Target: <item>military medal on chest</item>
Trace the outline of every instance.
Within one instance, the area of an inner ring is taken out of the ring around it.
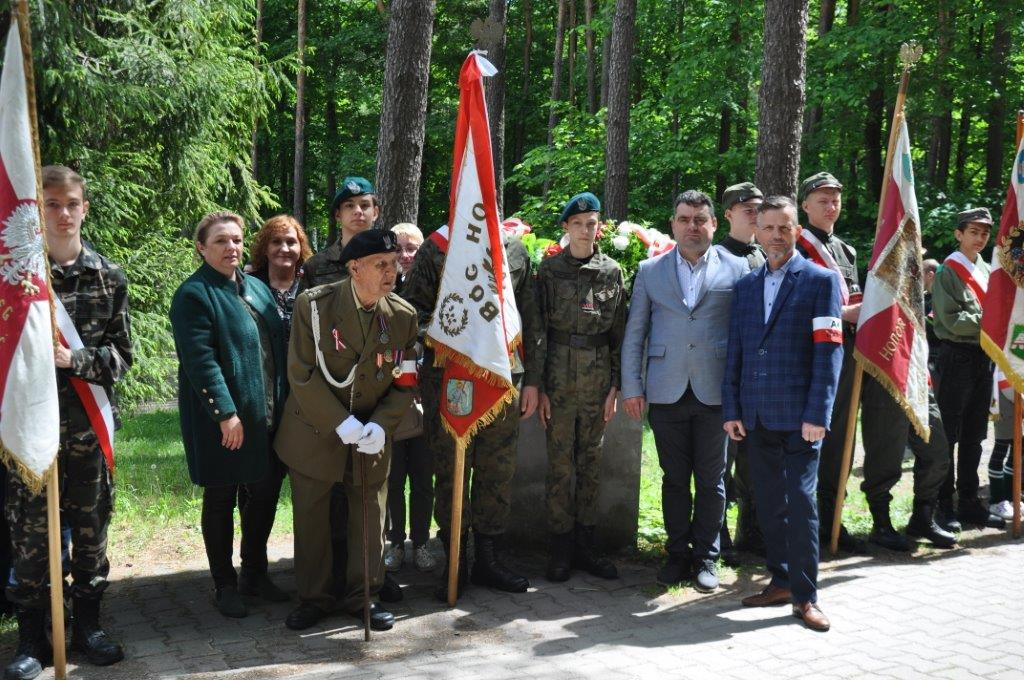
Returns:
[[[377,381],[383,381],[385,376],[383,369],[384,358],[384,354],[378,352],[376,355],[376,363],[377,369],[376,377]]]
[[[395,361],[394,362],[395,364],[392,370],[392,374],[393,378],[398,379],[401,375],[402,371],[401,366],[404,352],[401,350],[396,350],[394,357]]]
[[[389,328],[387,320],[384,316],[378,313],[379,336],[378,337],[380,344],[387,344],[390,340]]]

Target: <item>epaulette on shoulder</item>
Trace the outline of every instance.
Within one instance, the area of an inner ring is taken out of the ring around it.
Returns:
[[[310,300],[317,300],[322,298],[333,292],[334,288],[333,284],[327,283],[329,284],[323,284],[306,290],[304,293]]]
[[[395,308],[400,309],[414,315],[416,314],[415,308],[406,300],[394,292],[388,294],[388,300]]]

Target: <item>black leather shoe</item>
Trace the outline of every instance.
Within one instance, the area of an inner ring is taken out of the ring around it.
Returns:
[[[545,575],[548,581],[557,582],[563,582],[569,579],[571,574],[571,560],[574,539],[573,531],[561,534],[553,534],[550,539],[549,558]]]
[[[290,598],[287,593],[271,581],[267,573],[249,573],[243,570],[239,577],[237,589],[239,593],[243,595],[256,597],[269,602],[287,602]]]
[[[245,618],[248,614],[247,608],[235,585],[226,585],[217,588],[214,595],[213,602],[218,610],[223,616],[231,618]]]
[[[677,585],[686,580],[693,577],[693,570],[692,559],[689,555],[675,554],[670,553],[664,565],[658,570],[656,578],[658,584],[665,586],[672,586]]]
[[[599,578],[610,579],[618,579],[618,572],[614,563],[606,557],[598,554],[594,535],[595,527],[591,526],[577,525],[575,529],[575,539],[571,562],[573,568],[579,569]]]
[[[125,657],[122,647],[108,636],[99,624],[99,614],[100,600],[75,597],[73,601],[74,615],[71,643],[72,648],[84,654],[90,663],[97,666],[108,666],[120,661]]]
[[[312,627],[328,615],[328,612],[311,603],[303,602],[286,617],[285,622],[286,627],[293,630],[303,630]]]
[[[958,509],[958,516],[961,522],[985,528],[1001,529],[1005,529],[1005,520],[1000,517],[989,512],[988,508],[977,498],[968,498],[960,501]]]
[[[883,504],[872,505],[870,509],[873,519],[873,527],[868,538],[869,542],[889,550],[900,552],[908,552],[910,548],[906,538],[895,530],[891,522],[889,507],[887,502]]]
[[[935,522],[943,530],[956,534],[962,532],[962,526],[955,514],[951,500],[940,500],[937,508],[935,512]]]
[[[370,629],[376,631],[384,631],[389,630],[394,626],[395,618],[393,614],[385,608],[383,604],[378,602],[372,602],[370,605]],[[361,607],[360,609],[349,613],[351,616],[361,621],[364,619],[364,611]]]
[[[52,663],[52,650],[46,638],[44,629],[47,612],[43,609],[33,609],[18,607],[16,611],[18,626],[19,641],[14,658],[5,668],[4,675],[5,680],[31,680],[39,675],[44,667]]]
[[[906,528],[906,536],[927,540],[938,548],[949,549],[956,547],[956,536],[952,533],[944,530],[937,524],[934,518],[934,506],[929,503],[921,502],[915,502],[913,512]]]
[[[475,558],[470,577],[472,584],[486,586],[507,592],[518,593],[526,592],[529,587],[529,580],[511,571],[498,559],[498,546],[499,536],[474,533],[475,553]]]

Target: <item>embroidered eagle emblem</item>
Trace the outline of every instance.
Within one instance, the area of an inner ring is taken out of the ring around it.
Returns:
[[[362,192],[358,183],[354,181],[350,181],[346,185],[347,190],[352,194],[358,194]]]
[[[34,276],[45,279],[45,270],[43,236],[40,226],[38,208],[34,202],[26,202],[18,205],[14,210],[0,225],[0,244],[8,251],[0,254],[0,279],[13,286],[21,286],[25,295],[36,295],[40,288],[33,281]]]

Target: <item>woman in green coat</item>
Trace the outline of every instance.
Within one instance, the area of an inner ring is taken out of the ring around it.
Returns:
[[[191,480],[203,488],[202,533],[215,587],[214,604],[225,617],[245,617],[248,610],[240,595],[255,595],[270,601],[286,601],[289,597],[268,579],[266,544],[272,527],[285,470],[271,446],[287,391],[285,332],[273,296],[264,283],[238,270],[243,252],[243,219],[235,213],[223,211],[209,214],[199,222],[195,235],[196,248],[204,263],[175,291],[170,313],[179,365],[178,390],[182,436]],[[233,517],[236,497],[240,508],[242,535],[240,576],[232,565]]]

